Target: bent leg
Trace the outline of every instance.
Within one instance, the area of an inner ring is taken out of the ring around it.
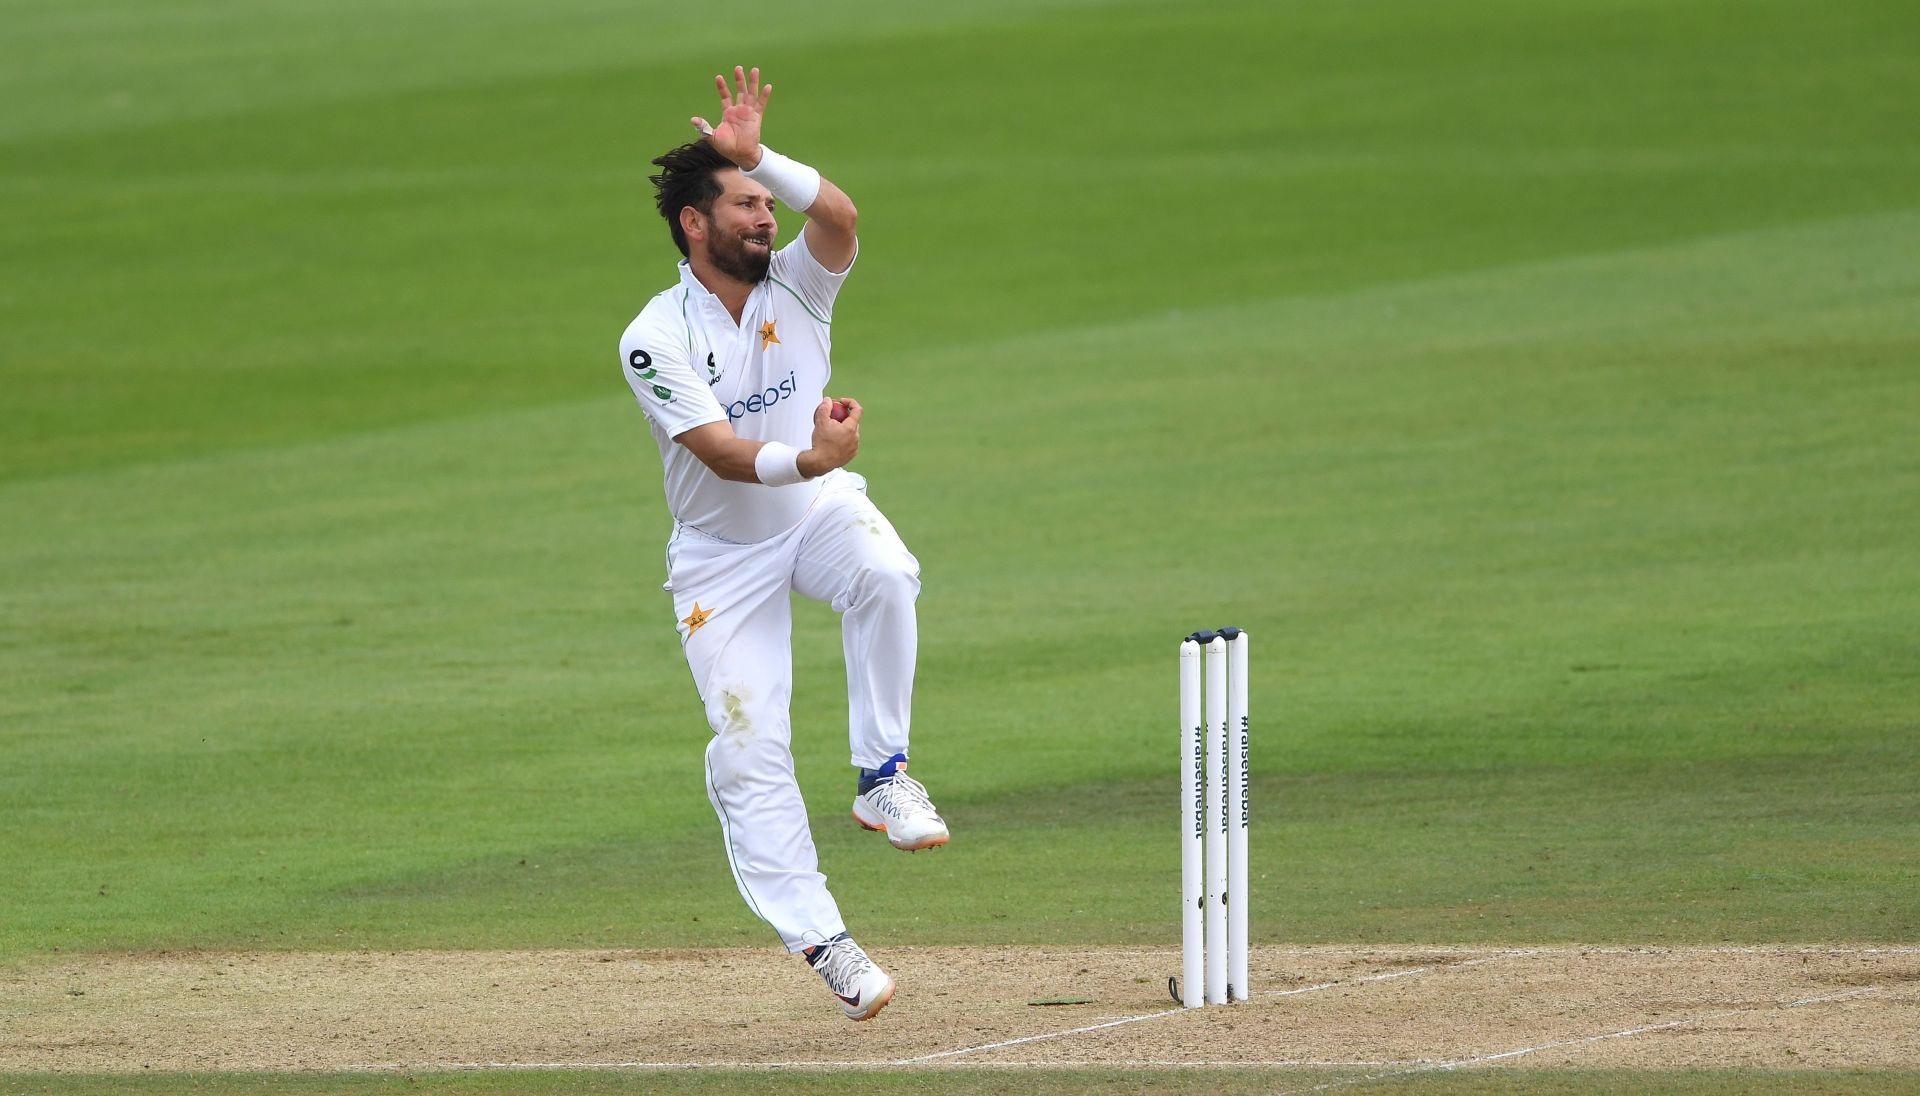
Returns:
[[[917,657],[917,620],[915,604],[920,587],[918,563],[889,522],[861,490],[848,487],[824,498],[803,531],[793,587],[811,599],[829,602],[842,616],[843,645],[847,669],[851,761],[862,768],[878,768],[894,755],[908,753],[913,682]]]

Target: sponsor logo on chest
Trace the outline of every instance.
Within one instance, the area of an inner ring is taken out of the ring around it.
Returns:
[[[743,399],[737,399],[727,405],[728,422],[735,422],[747,415],[761,413],[769,410],[778,403],[795,395],[797,390],[797,376],[791,371],[774,385],[748,395]]]

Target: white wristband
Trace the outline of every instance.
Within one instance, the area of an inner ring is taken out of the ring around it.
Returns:
[[[757,453],[754,461],[756,475],[761,483],[772,486],[782,486],[804,482],[806,478],[800,471],[797,464],[799,452],[791,446],[778,442],[766,442]]]
[[[760,160],[753,169],[743,171],[743,175],[764,185],[780,202],[797,211],[804,212],[813,204],[819,193],[821,181],[820,173],[815,169],[776,152],[762,145]]]

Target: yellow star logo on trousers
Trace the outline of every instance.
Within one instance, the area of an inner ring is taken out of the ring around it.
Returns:
[[[686,637],[690,639],[695,632],[706,623],[713,613],[713,609],[702,609],[696,600],[690,615],[680,622],[687,626]]]
[[[771,344],[780,342],[776,332],[776,321],[769,320],[762,325],[760,331],[763,352]]]

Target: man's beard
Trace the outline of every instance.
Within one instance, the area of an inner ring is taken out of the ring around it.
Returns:
[[[709,258],[715,268],[724,275],[749,284],[757,284],[766,279],[770,265],[771,246],[761,249],[750,248],[741,236],[736,235],[716,234],[709,252]]]

